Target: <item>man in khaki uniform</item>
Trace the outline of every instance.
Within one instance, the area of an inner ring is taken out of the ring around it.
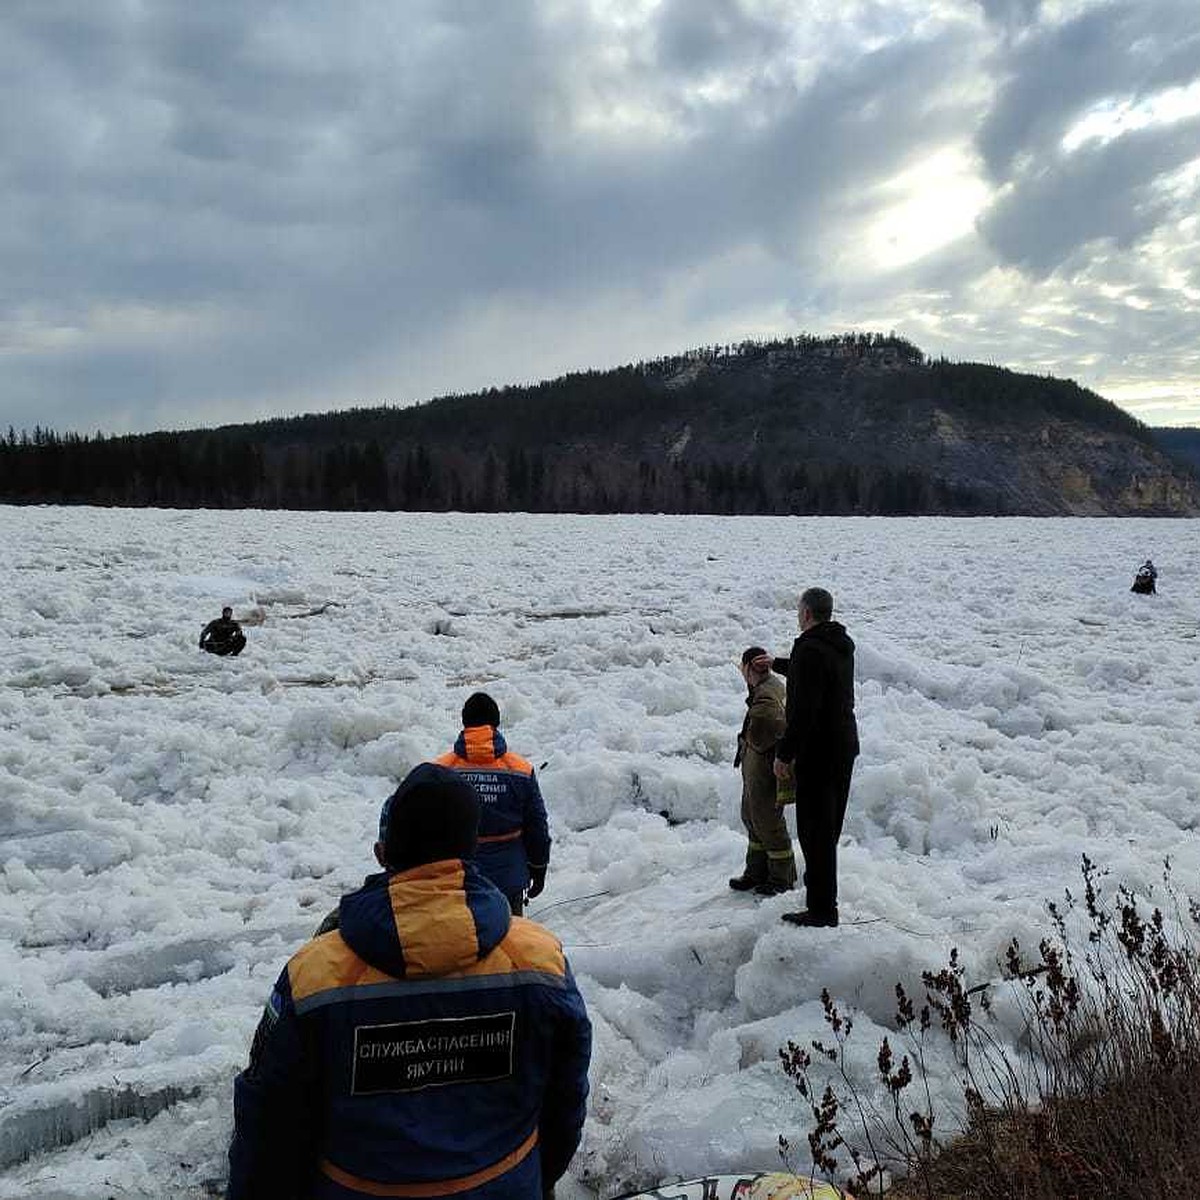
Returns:
[[[786,726],[784,684],[771,674],[770,666],[754,665],[766,655],[760,647],[751,647],[743,653],[740,670],[748,688],[747,711],[739,737],[735,765],[741,768],[743,784],[741,816],[749,838],[744,872],[728,881],[734,891],[754,891],[757,895],[773,896],[793,889],[797,872],[791,840],[784,817],[783,805],[794,799],[794,792],[777,780],[774,770],[775,747]]]

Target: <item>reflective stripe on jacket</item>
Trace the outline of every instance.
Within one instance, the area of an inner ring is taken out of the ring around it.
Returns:
[[[480,798],[479,840],[475,861],[484,874],[507,895],[517,895],[529,887],[531,867],[548,866],[551,842],[545,806],[532,765],[522,757],[508,750],[504,736],[492,725],[466,727],[455,741],[454,749],[434,760],[438,764],[462,772],[475,788]]]
[[[537,923],[511,917],[505,897],[468,862],[449,860],[372,878],[362,889],[341,898],[338,929],[315,938],[293,956],[274,988],[254,1041],[249,1067],[235,1080],[235,1135],[230,1151],[229,1200],[329,1200],[363,1196],[458,1197],[462,1200],[516,1200],[539,1195],[563,1173],[579,1141],[587,1092],[590,1025],[559,942]]]

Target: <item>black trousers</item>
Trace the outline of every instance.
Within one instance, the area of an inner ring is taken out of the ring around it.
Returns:
[[[246,638],[243,632],[238,631],[225,641],[218,641],[210,638],[204,647],[207,652],[222,656],[238,656],[246,644]]]
[[[842,832],[854,762],[854,757],[833,759],[819,764],[802,779],[797,778],[797,833],[805,864],[804,878],[808,911],[826,916],[836,911],[838,895],[837,874],[837,844]]]

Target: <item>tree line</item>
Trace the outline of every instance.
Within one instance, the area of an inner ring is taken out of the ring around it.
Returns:
[[[736,513],[761,514],[915,514],[924,512],[975,513],[995,511],[998,498],[929,477],[915,470],[843,463],[746,461],[655,462],[571,450],[551,454],[518,446],[477,452],[436,444],[384,447],[380,442],[272,445],[199,434],[187,438],[163,433],[119,438],[65,436],[39,430],[33,437],[0,439],[0,498],[9,503],[89,504],[123,506],[340,510]]]
[[[994,487],[941,479],[932,471],[854,446],[834,428],[819,446],[807,425],[822,411],[831,422],[860,404],[897,428],[922,405],[938,404],[983,423],[1031,424],[1058,416],[1150,442],[1150,431],[1120,409],[1070,381],[1022,375],[992,366],[928,360],[919,348],[894,334],[847,334],[830,337],[801,336],[718,345],[605,371],[582,371],[548,381],[446,396],[417,405],[357,407],[224,428],[108,437],[37,429],[0,437],[0,501],[172,507],[588,512],[897,514],[1004,512],[1004,501]],[[698,435],[685,452],[673,453],[667,431],[694,427]]]

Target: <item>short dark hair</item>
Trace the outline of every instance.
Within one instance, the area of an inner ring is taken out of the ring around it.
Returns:
[[[741,660],[743,666],[748,666],[756,659],[766,655],[767,651],[763,648],[758,646],[751,646],[743,652]]]
[[[227,605],[222,608],[222,613],[223,617],[226,613],[232,614],[232,607]]]
[[[830,592],[820,587],[812,587],[805,590],[800,597],[800,606],[808,608],[816,622],[822,622],[830,619],[833,612],[833,598]]]
[[[500,725],[500,713],[497,704],[494,699],[484,692],[476,692],[469,697],[462,707],[461,717],[464,728],[483,725],[496,726]]]

